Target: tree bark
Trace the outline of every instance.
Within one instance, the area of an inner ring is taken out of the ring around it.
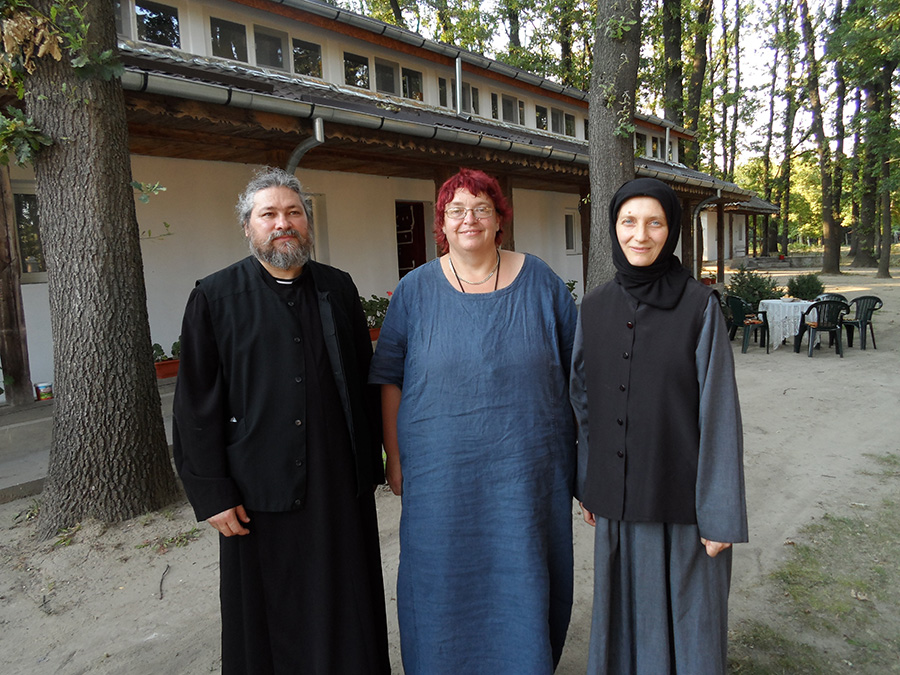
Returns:
[[[698,0],[697,33],[694,38],[693,63],[688,91],[688,101],[684,116],[686,128],[695,132],[699,129],[699,116],[707,65],[707,43],[711,29],[710,20],[712,12],[712,0]],[[694,168],[698,168],[699,156],[699,147],[696,141],[688,146],[685,155],[685,165]]]
[[[741,87],[741,60],[740,39],[741,17],[741,0],[735,0],[735,18],[733,42],[734,50],[734,65],[735,79],[733,107],[731,117],[731,127],[729,135],[730,142],[729,153],[729,160],[726,173],[726,180],[734,181],[737,146],[739,112],[743,94]]]
[[[829,139],[825,135],[823,118],[824,114],[820,96],[819,73],[820,65],[815,53],[815,38],[807,0],[799,0],[800,17],[806,55],[807,83],[807,91],[810,111],[812,115],[812,127],[816,140],[820,178],[821,202],[821,214],[823,225],[824,251],[822,273],[829,274],[840,274],[840,232],[834,217]]]
[[[835,78],[835,110],[834,121],[835,151],[832,166],[832,211],[834,216],[837,233],[837,246],[838,266],[840,261],[841,246],[843,239],[843,223],[842,192],[843,188],[845,128],[844,117],[844,108],[846,97],[846,82],[844,65],[841,58],[835,58],[834,74]],[[837,31],[842,21],[842,0],[836,0],[834,14],[832,22],[832,31]]]
[[[61,63],[44,58],[26,82],[28,112],[54,144],[37,155],[34,168],[41,235],[47,267],[54,352],[56,410],[48,473],[39,523],[40,536],[49,537],[89,516],[105,522],[119,521],[165,505],[175,498],[177,490],[169,458],[153,364],[138,228],[133,199],[124,98],[119,80],[80,79],[66,56]],[[112,3],[90,2],[85,7],[92,53],[116,47]],[[49,12],[49,0],[34,2],[39,10]]]
[[[890,271],[891,243],[891,190],[890,169],[891,157],[883,149],[880,153],[881,159],[881,239],[880,254],[876,278],[892,278]],[[892,112],[892,81],[894,72],[897,67],[897,62],[888,61],[883,65],[881,74],[882,112],[886,129],[885,138],[889,133],[889,129]]]
[[[640,0],[624,0],[620,3],[599,2],[593,51],[594,59],[589,104],[591,209],[591,226],[587,283],[586,291],[612,278],[615,272],[612,262],[608,226],[608,205],[615,191],[625,182],[634,177],[633,125],[640,44]]]
[[[23,304],[20,281],[21,271],[20,262],[13,257],[13,239],[16,235],[16,228],[13,198],[8,169],[4,168],[0,170],[0,365],[3,377],[2,385],[7,403],[14,406],[29,403],[34,401],[29,365]]]
[[[778,69],[780,58],[780,51],[779,44],[776,38],[775,50],[770,73],[771,79],[769,90],[769,111],[763,155],[764,179],[764,199],[771,203],[773,198],[773,185],[774,181],[772,176],[771,159],[774,131],[776,87],[778,76]],[[764,216],[761,250],[761,255],[766,258],[770,253],[770,216],[767,212]],[[774,23],[777,38],[779,24],[777,19]]]
[[[859,220],[856,227],[857,241],[857,250],[851,265],[854,268],[866,268],[877,267],[877,261],[874,255],[875,234],[878,229],[877,214],[879,155],[876,145],[881,142],[881,100],[880,83],[871,83],[864,88],[865,126],[865,139],[860,160],[860,174],[861,188]]]
[[[392,13],[397,25],[403,28],[407,28],[402,14],[402,10],[399,3],[399,0],[389,0]]]
[[[664,50],[664,89],[664,117],[682,127],[684,118],[683,74],[681,0],[663,0],[662,7],[663,18],[662,23]]]
[[[791,176],[793,148],[793,134],[797,108],[796,85],[793,74],[795,61],[794,49],[795,45],[794,17],[792,13],[792,4],[786,0],[781,3],[781,15],[783,22],[783,33],[787,45],[785,50],[786,58],[784,99],[785,103],[783,139],[783,154],[780,172],[780,179],[781,233],[781,254],[788,256]]]

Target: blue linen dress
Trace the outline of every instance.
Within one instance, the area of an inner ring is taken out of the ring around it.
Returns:
[[[450,286],[437,259],[404,276],[392,297],[370,371],[370,382],[396,384],[403,389],[397,424],[403,483],[397,599],[403,664],[406,675],[551,674],[561,654],[572,606],[573,561],[571,520],[575,461],[575,434],[567,382],[576,321],[576,308],[564,284],[543,261],[529,254],[513,284],[488,294],[464,294]]]

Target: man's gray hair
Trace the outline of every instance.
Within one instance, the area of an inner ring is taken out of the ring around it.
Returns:
[[[312,216],[307,206],[306,199],[301,183],[295,176],[281,169],[267,166],[260,169],[254,177],[248,184],[239,198],[236,208],[239,224],[243,227],[247,225],[253,209],[255,196],[259,191],[274,187],[285,187],[295,192],[299,197],[311,228],[312,224]]]

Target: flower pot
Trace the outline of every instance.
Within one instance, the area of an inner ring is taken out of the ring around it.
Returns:
[[[377,327],[375,328],[369,328],[370,340],[374,342],[379,338],[381,327]]]
[[[716,279],[711,277],[703,277],[702,279],[701,277],[701,282],[705,285],[712,285],[716,283]]]
[[[166,359],[168,360],[158,361],[154,364],[156,369],[157,379],[164,379],[176,376],[178,371],[180,360],[178,359]]]

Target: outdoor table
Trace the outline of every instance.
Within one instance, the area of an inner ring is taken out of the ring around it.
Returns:
[[[781,299],[760,300],[759,311],[766,313],[769,339],[772,351],[777,349],[783,341],[796,335],[799,329],[802,314],[811,306],[814,302],[781,298]]]

